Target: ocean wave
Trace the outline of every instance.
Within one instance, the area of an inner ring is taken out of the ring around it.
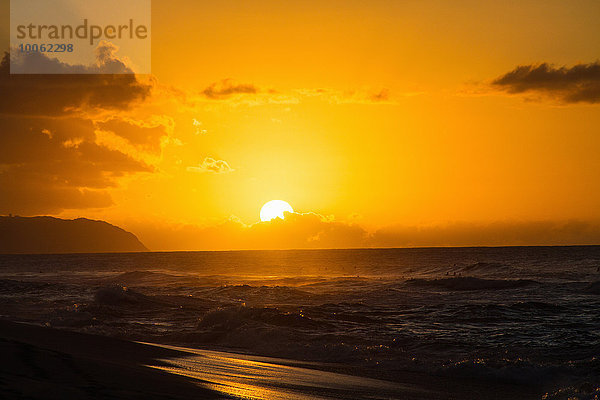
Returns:
[[[97,319],[92,312],[87,311],[85,306],[78,304],[74,304],[73,306],[60,309],[56,309],[51,312],[47,319],[46,324],[53,327],[74,328],[80,328],[87,327],[92,325],[101,324]]]
[[[472,379],[485,380],[501,383],[524,385],[542,388],[555,387],[540,398],[547,400],[596,400],[600,394],[599,374],[600,359],[595,357],[579,359],[550,362],[546,361],[537,362],[521,357],[515,358],[488,359],[480,358],[467,359],[444,366],[439,372],[443,375]],[[556,388],[559,383],[561,388]]]
[[[592,294],[596,294],[600,295],[600,281],[594,281],[587,285],[587,287],[583,290],[587,293]]]
[[[315,320],[304,315],[302,311],[290,312],[284,312],[276,308],[247,306],[243,305],[223,307],[208,312],[198,321],[195,331],[177,335],[176,339],[181,342],[239,349],[265,355],[279,357],[307,360],[338,360],[356,356],[353,347],[343,342],[351,336],[338,335],[329,322]]]
[[[449,305],[442,311],[437,313],[435,317],[439,322],[455,323],[458,322],[472,324],[480,324],[516,322],[528,321],[532,318],[536,318],[560,315],[569,310],[564,306],[548,302],[534,301],[526,301],[513,303],[501,302],[494,302],[475,304]],[[412,319],[421,319],[425,317],[419,313],[413,316]]]
[[[131,271],[122,273],[116,276],[111,277],[104,280],[105,283],[126,286],[162,286],[172,284],[190,286],[196,286],[202,283],[200,279],[196,277],[187,275],[176,275],[160,272],[141,270],[143,271]]]
[[[489,273],[504,272],[510,268],[506,265],[501,263],[493,262],[478,262],[462,267],[461,271],[465,272],[472,273]]]
[[[305,309],[309,315],[316,317],[323,320],[333,321],[348,322],[367,324],[379,322],[376,318],[372,318],[376,314],[367,306],[360,303],[329,303],[311,306],[307,306]]]
[[[338,277],[330,277],[327,279],[316,282],[309,283],[301,286],[305,288],[324,289],[326,290],[331,289],[361,288],[372,284],[376,280],[372,278],[363,276],[340,276]]]
[[[226,285],[212,288],[203,295],[217,297],[222,299],[239,300],[251,303],[263,303],[267,302],[284,303],[297,303],[311,296],[308,292],[293,287],[281,286],[256,286],[244,284],[245,285]]]
[[[597,382],[591,381],[585,381],[578,384],[560,388],[551,392],[545,393],[542,397],[543,400],[598,400],[600,397],[600,386]]]
[[[276,308],[266,307],[251,307],[243,304],[234,306],[220,308],[210,311],[203,316],[198,323],[198,328],[203,329],[232,330],[248,324],[263,324],[282,327],[300,328],[313,329],[322,327],[322,323],[315,321],[300,313],[282,312]]]
[[[521,312],[525,311],[530,312],[555,313],[560,313],[565,311],[565,307],[557,304],[545,302],[537,301],[526,301],[522,302],[518,302],[510,305],[510,309]]]
[[[533,280],[523,279],[513,280],[515,279],[486,279],[471,277],[450,277],[452,278],[430,279],[410,279],[405,282],[410,286],[429,287],[451,290],[498,290],[519,288],[539,284],[539,282]]]
[[[142,305],[155,304],[160,303],[156,300],[155,300],[150,297],[132,290],[125,286],[115,285],[102,287],[97,290],[94,296],[94,300],[97,304],[110,306],[133,305]]]
[[[448,365],[439,372],[454,377],[491,381],[511,384],[534,385],[539,385],[556,380],[557,376],[563,373],[564,368],[553,366],[538,365],[523,359],[508,360],[508,359],[494,361],[485,359],[467,359]]]
[[[34,290],[43,290],[48,288],[52,286],[52,284],[43,282],[38,282],[22,281],[10,279],[0,279],[0,293],[2,294],[23,293]]]

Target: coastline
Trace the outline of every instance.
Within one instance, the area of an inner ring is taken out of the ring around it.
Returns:
[[[5,398],[66,399],[108,398],[181,399],[249,398],[254,399],[387,399],[400,398],[409,400],[440,399],[533,399],[540,397],[534,393],[514,386],[490,386],[488,382],[465,381],[410,372],[392,381],[350,375],[352,369],[330,365],[312,367],[311,363],[209,350],[202,350],[155,344],[135,342],[2,320],[0,324],[0,343],[4,360],[0,366],[0,388]]]
[[[148,364],[160,364],[157,358],[178,356],[178,351],[154,348],[136,343],[94,335],[84,334],[0,320],[0,343],[2,358],[0,365],[0,397],[8,399],[99,399],[119,398],[126,399],[215,399],[224,397],[217,393],[196,385],[192,380],[144,366]]]

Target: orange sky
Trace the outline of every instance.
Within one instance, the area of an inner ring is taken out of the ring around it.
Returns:
[[[599,1],[448,2],[444,1],[154,1],[152,5],[152,77],[141,76],[125,85],[132,90],[143,89],[140,95],[120,94],[117,103],[103,103],[92,109],[80,106],[76,112],[45,111],[42,105],[25,114],[12,109],[4,98],[0,107],[4,132],[29,127],[28,137],[8,135],[0,157],[0,186],[7,195],[0,202],[0,213],[105,219],[135,232],[152,250],[275,247],[341,247],[371,245],[597,243],[600,214],[600,73],[596,69],[600,46]],[[257,225],[260,206],[272,199],[287,200],[299,214],[276,242]],[[452,237],[456,228],[474,232],[460,243],[450,237],[410,242],[405,229],[443,231]],[[544,236],[545,228],[519,238],[519,227],[543,222],[558,228],[555,236]],[[374,231],[404,231],[398,241],[376,242]],[[533,69],[546,62],[546,69],[496,81],[521,65]],[[501,232],[482,241],[478,239],[486,226]],[[586,228],[567,234],[565,224],[575,221]],[[18,88],[22,84],[5,77],[5,87]],[[92,152],[97,161],[80,165]],[[498,223],[517,231],[509,235]],[[65,97],[65,106],[79,101]]]

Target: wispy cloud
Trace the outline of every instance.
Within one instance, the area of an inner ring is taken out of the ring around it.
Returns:
[[[201,172],[199,173],[210,172],[220,174],[229,173],[234,171],[226,161],[222,160],[217,160],[210,157],[206,157],[200,165],[196,166],[191,166],[187,167],[187,171],[192,172]]]
[[[221,101],[236,106],[240,105],[257,106],[275,104],[297,104],[307,100],[315,99],[324,101],[331,104],[395,104],[400,97],[413,96],[423,94],[419,92],[413,92],[393,93],[388,87],[370,88],[353,88],[345,90],[329,88],[300,88],[283,91],[261,86],[251,83],[239,83],[232,79],[224,79],[210,85],[195,95],[191,94],[187,97],[196,101]]]
[[[346,90],[340,90],[327,88],[307,89],[299,89],[295,91],[299,96],[307,98],[318,98],[332,104],[393,104],[397,102],[399,97],[404,97],[422,94],[417,92],[411,93],[405,93],[395,94],[388,88],[383,87],[375,89],[371,88],[367,88]]]
[[[238,83],[231,79],[224,79],[220,81],[213,83],[206,88],[202,91],[203,95],[210,99],[223,99],[228,98],[234,95],[241,94],[256,94],[259,92],[259,88],[252,84]]]
[[[193,132],[197,135],[202,135],[207,133],[207,130],[202,128],[202,122],[198,121],[197,119],[193,118],[192,121],[192,126],[193,124],[195,131]]]

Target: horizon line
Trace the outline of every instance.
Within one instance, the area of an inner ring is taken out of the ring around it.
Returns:
[[[267,251],[272,252],[281,251],[328,251],[361,250],[411,250],[444,249],[491,249],[514,248],[540,248],[545,247],[552,248],[563,247],[567,248],[578,247],[600,247],[600,243],[596,244],[570,244],[548,245],[484,245],[462,246],[425,246],[403,247],[364,247],[318,248],[296,248],[274,249],[229,249],[225,250],[221,249],[217,250],[158,250],[140,251],[118,252],[75,252],[53,253],[0,253],[0,256],[31,255],[39,256],[44,255],[111,255],[120,254],[181,253],[201,252],[205,253],[230,252],[263,252]]]

